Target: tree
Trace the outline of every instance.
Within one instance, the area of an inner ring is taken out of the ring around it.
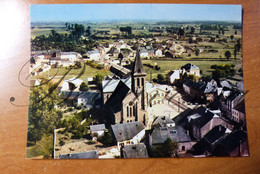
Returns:
[[[176,151],[178,147],[178,144],[170,139],[171,138],[167,138],[165,142],[159,145],[154,146],[151,150],[152,154],[152,157],[172,157],[173,155]]]
[[[82,82],[79,89],[81,91],[87,91],[89,88],[87,83],[86,82]]]
[[[102,81],[104,77],[104,76],[100,74],[96,74],[94,78],[94,81],[98,88],[101,89],[102,85]]]
[[[234,39],[234,35],[230,35],[230,39],[233,40]]]
[[[191,27],[191,34],[194,34],[195,30],[195,28],[193,27]]]
[[[161,74],[159,74],[158,73],[157,78],[158,83],[163,83],[165,81],[165,77]]]
[[[225,56],[227,59],[228,61],[231,56],[231,52],[229,50],[225,52]]]
[[[105,131],[104,135],[102,137],[98,138],[98,141],[102,143],[102,144],[106,146],[110,146],[114,145],[112,136],[110,132],[106,131]]]
[[[54,106],[58,106],[57,105],[62,103],[62,101],[58,94],[58,92],[56,88],[55,89],[55,85],[49,82],[46,82],[36,87],[33,87],[30,92],[29,107],[29,111],[28,132],[28,140],[31,141],[35,141],[35,142],[41,139],[44,134],[52,134],[57,125],[60,123],[62,115]]]
[[[198,58],[199,53],[200,53],[198,49],[195,50],[195,54]]]

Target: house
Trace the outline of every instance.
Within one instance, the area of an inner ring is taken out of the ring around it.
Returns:
[[[207,156],[212,154],[212,153],[215,149],[218,144],[218,143],[223,137],[229,133],[225,127],[221,125],[217,125],[211,130],[200,140],[192,147],[194,156],[195,155],[200,155],[204,154],[207,155]]]
[[[172,70],[174,71],[170,71],[166,76],[166,79],[169,84],[173,84],[177,82],[181,77],[181,71],[179,70]]]
[[[166,116],[160,116],[156,118],[155,118],[154,122],[152,124],[153,128],[154,126],[167,127],[174,127],[175,125],[174,121],[170,118]]]
[[[98,49],[93,49],[95,50],[87,51],[86,55],[88,56],[90,60],[99,61],[101,57],[101,55]]]
[[[96,133],[98,137],[103,136],[105,132],[106,129],[105,124],[100,124],[96,125],[90,125],[90,130],[91,136],[94,136]]]
[[[168,85],[153,84],[148,82],[146,82],[147,92],[147,99],[149,107],[152,107],[154,105],[158,105],[166,103],[167,99],[166,97],[171,97],[173,95],[173,91],[174,92],[172,87]]]
[[[157,49],[156,51],[155,49],[154,55],[158,57],[160,57],[164,54],[162,54],[162,50],[161,49]]]
[[[181,67],[182,73],[182,74],[187,73],[187,75],[193,75],[199,77],[200,77],[200,68],[197,66],[190,63],[186,64],[185,65]]]
[[[165,57],[168,58],[175,58],[175,52],[170,50],[166,50],[165,53]]]
[[[147,149],[144,143],[137,143],[139,144],[127,145],[122,148],[122,158],[146,158],[150,157],[148,155]]]
[[[127,145],[133,144],[137,144],[141,142],[145,135],[145,129],[144,124],[138,121],[134,121],[136,122],[131,122],[119,124],[111,125],[113,136],[117,145],[118,149]]]
[[[60,55],[60,59],[68,59],[68,60],[73,62],[77,60],[82,57],[81,55],[75,52],[61,52]]]
[[[216,81],[212,79],[210,82],[208,82],[204,91],[205,96],[207,101],[210,102],[214,102],[215,99],[217,95],[217,92],[218,88],[217,83]]]
[[[240,120],[244,120],[245,116],[245,112],[243,108],[244,108],[244,95],[238,91],[232,90],[229,96],[223,99],[223,101],[221,103],[221,109],[229,119],[233,120],[237,122],[240,122]]]
[[[79,88],[81,84],[83,81],[83,80],[75,78],[70,78],[72,79],[64,80],[64,81],[62,85],[61,92],[68,91],[79,91]]]
[[[89,90],[87,91],[81,92],[78,97],[77,99],[77,103],[78,105],[82,105],[86,108],[89,109],[93,108],[94,104],[95,105],[95,101],[101,98],[101,93],[96,91]],[[94,106],[96,107],[100,107],[101,106]]]
[[[232,108],[232,116],[230,117],[231,119],[232,120],[238,123],[244,123],[245,125],[245,104],[244,99],[241,99],[237,105]]]
[[[98,153],[95,149],[94,151],[90,151],[77,153],[65,154],[59,155],[58,159],[97,159],[98,157]]]
[[[218,142],[218,144],[215,149],[213,153],[214,156],[233,156],[231,157],[238,156],[249,156],[247,132],[246,132],[242,130],[238,130],[231,133],[223,139],[222,140]]]
[[[223,120],[217,115],[213,113],[206,108],[202,106],[196,109],[195,109],[192,115],[188,116],[188,118],[190,126],[190,135],[192,135],[195,139],[199,140],[203,138],[212,128],[218,125],[222,125],[226,127],[227,127],[227,123]]]
[[[186,134],[186,130],[181,127],[182,126],[169,127],[165,126],[167,127],[155,127],[152,132],[151,135],[150,140],[150,144],[151,146],[160,144],[164,143],[169,137],[172,141],[174,141],[178,143],[178,152],[184,152],[190,149],[191,149],[192,145],[191,144],[191,140],[189,136],[189,135]]]

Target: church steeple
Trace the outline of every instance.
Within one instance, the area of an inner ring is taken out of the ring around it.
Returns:
[[[144,70],[144,67],[141,60],[140,55],[139,48],[136,52],[136,55],[133,68],[132,71],[132,75],[137,75],[146,74]]]
[[[141,104],[141,109],[145,110],[146,108],[147,103],[146,98],[146,73],[140,57],[140,53],[138,49],[136,52],[136,55],[131,75],[132,75],[132,90],[139,98],[140,96]]]

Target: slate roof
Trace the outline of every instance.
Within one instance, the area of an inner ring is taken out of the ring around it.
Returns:
[[[110,97],[106,103],[108,105],[109,105],[113,112],[115,113],[119,111],[121,111],[122,107],[122,102],[130,91],[130,89],[126,84],[121,81],[119,81],[119,83],[113,93]]]
[[[144,66],[143,65],[140,57],[140,53],[138,49],[136,52],[136,55],[133,68],[132,70],[132,74],[146,74],[144,70]]]
[[[193,124],[197,126],[199,128],[201,128],[206,124],[213,118],[214,114],[215,113],[210,112],[207,108],[205,108],[202,106],[200,107],[195,110],[193,115],[198,115],[198,117],[194,119],[193,120]]]
[[[90,130],[91,132],[96,131],[102,131],[106,129],[105,124],[100,124],[96,125],[90,125]]]
[[[96,151],[90,151],[86,152],[82,152],[78,153],[66,154],[59,155],[59,159],[91,159],[98,158],[98,152]]]
[[[131,139],[141,131],[145,128],[143,124],[142,123],[137,121],[137,122],[124,123],[120,124],[111,125],[111,127],[117,142],[120,142],[125,140],[129,140]]]
[[[174,141],[178,143],[185,142],[190,142],[191,140],[189,136],[186,133],[185,129],[180,126],[176,126],[174,127],[160,127],[154,128],[154,129],[151,135],[152,139],[152,144],[159,144],[163,143],[169,138]]]
[[[247,141],[247,134],[246,132],[242,130],[238,130],[238,131],[233,132],[220,141],[219,142],[220,146],[227,152],[229,153],[236,149],[238,146],[239,148],[240,143],[243,143]]]
[[[190,113],[194,110],[191,109],[189,108],[185,110],[175,117],[173,118],[173,122],[174,121],[176,125],[178,125],[185,121]]]
[[[225,134],[226,130],[227,129],[223,126],[221,125],[217,125],[219,126],[216,126],[211,130],[203,137],[208,143],[212,144],[216,142],[218,140]]]
[[[153,125],[158,125],[158,124],[163,127],[167,127],[165,126],[169,123],[174,123],[174,121],[168,117],[166,116],[160,116],[156,118],[152,124]]]
[[[232,88],[231,84],[227,81],[221,81],[220,83],[222,87],[225,87],[231,89]]]
[[[236,110],[241,112],[245,114],[245,104],[244,100],[240,101],[234,108]]]
[[[129,77],[125,79],[120,79],[104,80],[102,81],[102,85],[103,91],[104,93],[109,92],[113,92],[116,88],[119,82],[121,81],[126,84],[130,89],[131,87],[131,78]]]
[[[217,91],[218,87],[217,88],[217,83],[216,82],[211,80],[212,81],[208,82],[204,91],[204,93],[213,93]]]
[[[147,149],[145,145],[146,144],[140,143],[138,144],[132,145],[128,145],[124,146],[123,151],[123,157],[126,158],[148,158],[148,154]]]

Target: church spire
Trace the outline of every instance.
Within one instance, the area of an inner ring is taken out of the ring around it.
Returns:
[[[136,55],[133,68],[132,71],[132,75],[134,75],[145,74],[144,67],[141,60],[140,55],[140,53],[139,48],[136,52]]]

